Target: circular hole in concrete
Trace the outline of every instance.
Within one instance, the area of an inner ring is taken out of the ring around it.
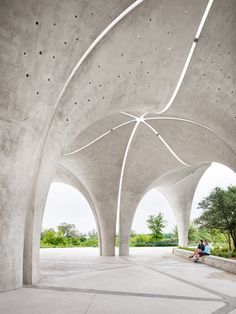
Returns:
[[[75,39],[78,41],[78,38]]]
[[[77,18],[77,15],[75,15],[75,18]]]
[[[29,77],[29,74],[27,72],[26,77]]]
[[[64,44],[66,45],[67,43],[65,40]]]
[[[39,22],[37,21],[34,23],[37,25],[39,25]]]
[[[42,51],[39,51],[39,54],[42,55]]]
[[[22,53],[25,55],[26,55],[26,52]]]
[[[67,123],[69,120],[67,117],[66,119]]]
[[[54,59],[55,59],[55,56],[51,57]]]
[[[50,81],[50,78],[48,78],[48,81]]]
[[[37,90],[36,94],[39,95],[39,92]]]

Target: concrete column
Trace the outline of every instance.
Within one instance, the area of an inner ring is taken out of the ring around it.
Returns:
[[[88,203],[91,209],[94,216],[95,221],[98,235],[100,252],[100,255],[102,255],[102,247],[101,230],[96,209],[90,193],[78,177],[62,165],[61,164],[57,170],[56,175],[54,179],[55,182],[59,182],[67,184],[72,186],[80,192],[84,196]]]
[[[39,160],[34,173],[31,189],[31,197],[28,205],[26,218],[24,246],[24,284],[33,284],[37,282],[39,278],[39,259],[40,237],[41,233],[43,216],[50,185],[54,177],[61,158],[61,146],[56,140],[52,141],[49,140],[44,148],[44,152]]]
[[[124,215],[120,217],[120,236],[119,251],[119,255],[122,256],[129,256],[129,243],[131,230],[134,217],[136,210],[137,207],[140,200],[140,196],[137,201],[133,207],[135,209],[128,211],[130,212],[127,211],[125,217]]]
[[[180,179],[175,183],[165,187],[158,188],[167,198],[174,213],[178,230],[179,246],[188,246],[188,234],[190,221],[190,217],[193,199],[196,189],[200,179],[206,170],[209,166],[209,164],[205,165],[195,170],[189,174]]]
[[[1,162],[0,173],[0,201],[1,205],[0,210],[0,291],[3,291],[20,288],[23,283],[23,259],[24,237],[25,228],[26,210],[28,206],[31,193],[33,171],[40,147],[43,131],[36,128],[32,131],[36,119],[32,119],[22,124],[4,124],[5,133],[1,133],[1,143],[0,158]],[[37,122],[43,125],[45,116],[43,115],[37,118]]]

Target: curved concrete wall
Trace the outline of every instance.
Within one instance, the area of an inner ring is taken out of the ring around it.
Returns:
[[[128,254],[127,243],[134,213],[139,202],[145,192],[159,180],[175,180],[171,174],[179,170],[184,174],[189,167],[198,167],[216,160],[236,170],[235,145],[235,46],[234,42],[236,17],[234,0],[214,1],[199,38],[195,37],[208,1],[204,0],[147,0],[141,1],[124,0],[98,1],[76,0],[65,1],[55,0],[49,2],[32,0],[17,1],[3,0],[0,4],[1,26],[0,58],[2,73],[0,80],[0,128],[1,136],[0,203],[0,291],[22,287],[23,254],[25,256],[24,269],[25,282],[29,283],[38,281],[39,244],[43,213],[49,188],[60,166],[64,166],[85,188],[93,204],[99,226],[102,245],[102,255],[114,255],[114,236],[118,220],[121,239],[120,254]],[[194,41],[196,48],[180,85],[179,81]],[[174,196],[168,195],[177,204],[177,189]],[[197,184],[194,178],[192,192]],[[173,93],[179,85],[179,93]],[[145,113],[143,121],[139,117]],[[67,154],[79,150],[73,154]]]

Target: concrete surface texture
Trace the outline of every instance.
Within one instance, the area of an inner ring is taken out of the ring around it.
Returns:
[[[236,5],[234,0],[187,0],[110,0],[80,0],[60,1],[26,0],[22,1],[2,0],[0,4],[1,35],[0,120],[1,144],[0,167],[0,292],[21,287],[24,282],[30,284],[39,280],[39,244],[44,208],[51,182],[58,180],[72,185],[81,191],[87,199],[94,213],[100,240],[100,253],[105,256],[115,254],[114,238],[117,227],[120,234],[120,255],[129,255],[128,241],[134,214],[140,200],[150,188],[156,187],[168,198],[175,214],[179,232],[180,244],[186,245],[190,211],[194,192],[200,178],[211,162],[219,162],[235,170],[236,166],[235,149],[236,117],[235,92],[236,69],[235,54]]]
[[[224,258],[216,256],[211,255],[209,256],[202,256],[200,260],[200,262],[217,268],[224,270],[231,273],[236,274],[236,260],[231,258]],[[173,249],[173,254],[175,254],[177,255],[188,259],[191,253],[187,250],[176,248]]]
[[[131,248],[130,257],[100,257],[98,248],[79,248],[75,249],[41,249],[41,278],[38,284],[26,286],[22,289],[0,294],[0,313],[17,314],[57,313],[61,314],[72,313],[104,314],[117,313],[131,314],[158,313],[178,313],[182,314],[193,313],[202,313],[206,314],[215,313],[232,313],[236,308],[236,276],[203,264],[197,264],[172,254],[172,248]]]

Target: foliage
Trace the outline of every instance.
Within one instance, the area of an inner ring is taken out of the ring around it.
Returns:
[[[151,215],[148,217],[147,224],[148,228],[150,229],[152,233],[152,237],[154,241],[160,241],[163,237],[162,230],[166,225],[166,221],[165,221],[162,213],[157,214],[159,215],[153,216],[155,215]]]
[[[78,236],[78,232],[77,232],[75,224],[69,224],[64,222],[62,223],[58,226],[57,225],[58,231],[60,231],[62,233],[64,238],[74,238]]]
[[[231,246],[231,238],[233,241],[235,251],[236,249],[236,186],[230,186],[225,190],[218,187],[213,190],[210,195],[202,200],[199,204],[199,208],[203,209],[203,212],[200,217],[195,220],[195,221],[200,227],[208,230],[213,233],[218,231],[224,234],[228,239],[229,249]]]
[[[99,244],[98,238],[97,234],[95,230],[90,231],[87,235],[82,234],[77,230],[76,230],[75,226],[76,225],[63,223],[58,226],[58,231],[57,232],[52,228],[45,230],[41,233],[41,247],[45,247],[43,248],[50,247],[97,247]]]

